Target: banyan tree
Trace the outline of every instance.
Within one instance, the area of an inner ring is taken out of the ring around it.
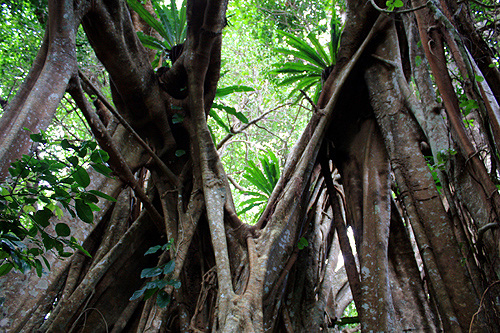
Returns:
[[[51,259],[51,270],[41,276],[11,272],[1,279],[2,308],[1,329],[10,332],[300,332],[333,331],[346,306],[354,300],[362,331],[473,332],[499,332],[499,253],[500,77],[497,52],[485,38],[498,38],[498,3],[485,1],[429,0],[406,0],[402,2],[346,0],[345,22],[336,64],[325,81],[307,127],[287,157],[285,166],[260,219],[251,225],[237,215],[229,182],[206,122],[220,79],[222,32],[226,25],[227,0],[187,0],[187,37],[171,68],[158,72],[151,66],[152,54],[141,43],[136,32],[152,33],[123,0],[48,0],[49,14],[43,43],[26,80],[4,111],[0,123],[0,174],[6,179],[10,163],[27,153],[31,144],[26,127],[36,132],[47,128],[61,99],[68,93],[81,111],[101,149],[107,152],[114,178],[91,172],[91,187],[117,199],[103,202],[93,224],[85,224],[67,214],[64,218],[91,257],[79,251],[66,260]],[[80,25],[110,78],[112,101],[81,73],[76,58],[76,32]],[[496,12],[497,26],[479,28],[475,15],[482,9]],[[144,290],[146,283],[159,283],[157,293],[163,297],[164,305],[155,297],[130,299],[134,292]],[[145,268],[164,267],[170,262],[166,281],[163,272],[140,277]],[[169,242],[173,244],[145,257],[147,249]],[[463,100],[476,102],[468,114],[464,112]],[[339,254],[343,255],[344,267],[337,269]],[[307,246],[296,246],[301,239],[307,240]],[[180,113],[183,121],[172,121]]]

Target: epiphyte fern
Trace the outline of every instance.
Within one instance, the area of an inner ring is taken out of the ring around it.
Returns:
[[[245,169],[245,174],[242,176],[257,190],[253,191],[244,191],[245,196],[246,195],[251,197],[240,204],[241,209],[238,214],[242,214],[250,210],[255,207],[261,207],[259,211],[256,215],[256,220],[262,214],[274,188],[275,187],[280,175],[280,164],[278,159],[274,153],[269,149],[260,159],[261,168],[252,161],[248,161],[248,165]]]
[[[136,33],[144,46],[158,51],[153,66],[162,66],[165,58],[169,58],[173,64],[182,52],[181,46],[186,38],[187,29],[186,0],[184,1],[178,10],[175,0],[171,0],[169,5],[162,5],[156,0],[151,1],[154,11],[159,19],[156,18],[136,0],[127,0],[127,2],[132,9],[137,12],[139,16],[163,38],[163,40],[145,34],[141,32]]]
[[[314,102],[317,102],[322,86],[322,81],[326,80],[331,69],[336,62],[339,43],[342,30],[342,26],[336,17],[333,17],[331,23],[331,38],[326,48],[322,46],[317,37],[312,33],[308,34],[307,40],[301,38],[284,31],[278,30],[278,34],[284,37],[286,44],[290,47],[286,48],[280,47],[275,49],[275,51],[288,57],[293,57],[292,61],[283,62],[273,64],[277,68],[270,72],[271,74],[284,77],[277,85],[284,86],[296,84],[295,88],[291,91],[290,96],[294,95],[301,90],[308,92],[311,88],[314,88],[313,98]]]

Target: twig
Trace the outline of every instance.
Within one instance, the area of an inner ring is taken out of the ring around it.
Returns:
[[[480,305],[478,309],[474,314],[471,320],[469,328],[469,332],[472,332],[472,326],[474,322],[475,318],[481,311],[484,305],[484,300],[487,293],[490,289],[491,288],[497,284],[499,284],[500,282],[500,280],[497,280],[487,287],[483,294],[481,298]]]
[[[309,96],[308,96],[304,90],[301,89],[299,90],[307,100],[312,106],[314,110],[316,113],[320,111],[319,110],[317,106]]]
[[[234,187],[243,192],[247,191],[247,190],[237,183],[235,179],[232,176],[228,175],[227,176],[228,179]]]
[[[246,124],[228,134],[218,143],[216,148],[217,150],[221,149],[226,142],[234,136],[242,132],[250,126],[257,123],[257,122],[261,120],[270,113],[275,111],[285,106],[289,105],[289,103],[283,105],[281,105],[265,112],[261,115],[256,118],[253,119]]]
[[[110,156],[110,163],[113,167],[122,181],[129,184],[143,204],[147,211],[151,216],[153,221],[161,233],[163,229],[162,223],[163,219],[151,202],[133,174],[124,158],[114,143],[111,137],[96,113],[92,112],[89,103],[84,94],[78,77],[74,77],[75,81],[72,87],[68,89],[68,90],[81,110],[91,128],[93,133],[100,145]]]

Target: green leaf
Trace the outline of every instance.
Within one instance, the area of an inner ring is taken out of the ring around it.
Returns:
[[[158,288],[154,288],[152,289],[147,289],[144,294],[144,300],[146,300],[150,298],[157,290],[158,292]]]
[[[83,200],[79,199],[75,199],[75,206],[76,212],[79,218],[83,221],[87,223],[92,223],[93,221],[93,214],[92,210],[88,204]]]
[[[175,260],[172,260],[165,264],[163,273],[166,275],[172,273],[174,271],[175,267]]]
[[[319,55],[323,58],[324,62],[328,65],[330,65],[332,64],[332,60],[327,54],[324,49],[320,44],[316,37],[313,33],[308,34],[308,38],[311,42]]]
[[[210,116],[215,120],[217,124],[221,127],[228,133],[230,133],[231,132],[229,128],[219,116],[215,110],[213,109],[211,109],[209,113]]]
[[[41,134],[30,134],[30,139],[34,142],[38,142],[42,143],[43,142],[47,142],[43,139],[43,135]]]
[[[71,231],[70,232],[70,228],[67,224],[63,223],[58,223],[57,225],[56,223],[55,230],[57,235],[62,237],[66,237],[70,235]]]
[[[147,288],[143,288],[139,290],[136,290],[130,298],[129,301],[133,301],[133,300],[137,299],[143,295],[146,289]]]
[[[150,247],[146,252],[144,255],[153,254],[155,253],[163,247],[161,245],[157,245],[157,246]]]
[[[51,268],[51,267],[47,259],[43,256],[41,257],[44,262],[44,263],[48,270],[52,269]]]
[[[115,198],[104,193],[96,190],[89,190],[88,192],[93,194],[97,196],[112,202],[116,202],[117,200]]]
[[[109,159],[109,154],[105,151],[101,149],[99,149],[93,152],[92,153],[90,157],[92,162],[101,164],[107,162]]]
[[[484,81],[484,77],[483,77],[479,75],[475,75],[475,80],[478,82],[482,82]]]
[[[45,228],[49,225],[49,220],[50,218],[53,214],[49,209],[45,208],[42,210],[40,210],[35,213],[32,217],[33,220],[42,227]]]
[[[161,274],[162,274],[163,270],[161,267],[155,267],[151,268],[142,269],[140,277],[143,278],[147,278],[157,276]]]
[[[74,249],[80,250],[83,253],[90,258],[92,258],[92,257],[88,251],[86,250],[79,244],[77,239],[72,236],[70,240],[70,246]]]
[[[63,139],[60,144],[60,145],[64,150],[68,150],[70,148],[75,147],[72,144],[71,145],[67,139]]]
[[[96,195],[93,194],[89,192],[86,192],[82,193],[80,198],[82,199],[89,204],[92,203],[98,203],[99,201],[99,200]]]
[[[236,109],[232,107],[226,106],[221,104],[213,103],[211,108],[215,108],[226,112],[229,114],[233,115],[243,123],[248,123],[249,121],[247,117],[241,112],[236,111]],[[221,122],[223,122],[222,119]],[[216,121],[219,123],[217,120]]]
[[[23,210],[25,213],[29,213],[36,212],[36,209],[31,205],[25,205],[24,207],[23,205]]]
[[[110,174],[112,173],[112,170],[106,166],[102,164],[98,164],[92,163],[91,165],[93,169],[99,173],[104,175],[105,176],[110,178]]]
[[[51,250],[55,245],[55,241],[45,232],[41,232],[42,238],[42,242],[44,246],[46,251]]]
[[[155,50],[164,51],[168,49],[168,46],[166,45],[156,38],[152,36],[145,35],[143,32],[139,31],[138,30],[137,35],[139,39],[144,46]]]
[[[82,187],[85,188],[90,185],[90,178],[87,172],[84,168],[80,166],[80,167],[77,168],[75,173],[73,175],[74,180]]]
[[[314,74],[320,78],[323,69],[319,67],[311,65],[301,63],[293,62],[287,62],[280,67],[271,71],[271,73],[276,74],[307,74],[308,78]]]
[[[175,152],[175,156],[178,157],[180,157],[186,154],[186,151],[184,150],[176,150]]]
[[[394,7],[399,8],[403,7],[404,5],[403,1],[401,0],[395,0],[394,3]]]
[[[78,167],[79,163],[79,161],[78,157],[74,156],[69,156],[71,157],[67,157],[67,159],[73,166]]]
[[[217,88],[216,94],[215,97],[219,97],[220,98],[236,92],[248,92],[255,91],[255,89],[251,87],[242,85],[232,85],[234,86],[230,86],[222,88]]]
[[[415,59],[415,64],[418,68],[420,66],[422,62],[422,58],[420,56],[416,56]]]
[[[163,290],[161,290],[158,292],[157,299],[157,304],[160,308],[164,308],[169,304],[171,299],[170,295]]]
[[[39,259],[35,259],[34,262],[35,269],[38,277],[41,277],[43,272],[43,270],[42,265]]]
[[[0,266],[0,276],[3,276],[9,273],[10,271],[14,266],[10,263],[6,263]]]
[[[177,113],[173,115],[172,119],[172,123],[175,124],[182,123],[184,120],[184,116],[182,115],[183,114]]]
[[[298,245],[299,250],[301,250],[308,246],[309,244],[306,238],[305,237],[301,237],[298,242],[298,243],[297,247]]]
[[[309,62],[314,65],[318,66],[321,68],[325,68],[328,66],[317,52],[303,40],[289,33],[285,32],[281,30],[277,30],[277,32],[285,37],[288,44],[292,47],[299,51],[300,58]]]
[[[142,19],[150,26],[154,29],[164,38],[168,40],[171,40],[170,35],[166,30],[164,26],[145,9],[138,1],[134,0],[127,0],[127,2],[132,9],[137,12]]]

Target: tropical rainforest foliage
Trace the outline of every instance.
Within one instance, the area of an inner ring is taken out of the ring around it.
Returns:
[[[499,8],[497,1],[345,0],[264,1],[25,0],[0,3],[0,291],[0,332],[221,332],[258,331],[289,332],[349,331],[498,332],[500,280],[500,173],[500,49]]]

